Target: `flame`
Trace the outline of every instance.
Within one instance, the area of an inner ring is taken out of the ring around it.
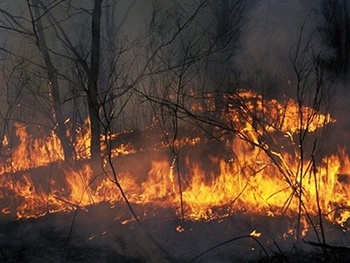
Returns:
[[[258,232],[255,230],[253,230],[250,234],[250,236],[256,237],[260,237],[262,233]]]
[[[3,166],[2,170],[8,172],[12,171],[27,170],[35,167],[42,166],[46,165],[52,162],[63,160],[63,151],[59,139],[52,130],[50,134],[47,138],[38,139],[40,138],[33,139],[26,130],[26,126],[15,123],[14,126],[16,131],[16,135],[19,141],[19,145],[14,149],[12,151],[12,155],[10,160]]]
[[[245,154],[230,163],[212,158],[212,162],[217,162],[220,168],[218,174],[210,174],[211,180],[205,181],[205,171],[200,168],[198,164],[190,164],[190,181],[182,193],[186,215],[193,220],[203,219],[208,220],[225,217],[238,210],[275,216],[288,212],[291,216],[298,211],[298,200],[294,195],[293,190],[274,166],[261,151],[251,148],[245,142],[241,141],[234,144],[235,149],[239,148]],[[116,189],[115,184],[111,178],[104,178],[96,189],[89,188],[89,183],[92,179],[93,172],[89,165],[84,165],[81,170],[65,169],[65,181],[67,186],[64,191],[54,189],[48,194],[41,188],[36,188],[29,175],[23,175],[12,187],[7,180],[6,190],[13,189],[16,195],[18,205],[16,214],[17,218],[39,217],[49,212],[66,211],[78,207],[84,207],[95,203],[104,202],[112,203],[123,200],[120,194]],[[179,215],[179,208],[180,198],[177,184],[174,179],[174,168],[166,161],[153,161],[146,181],[139,185],[131,174],[127,173],[120,175],[120,182],[131,202],[144,205],[150,203],[167,208],[174,207]],[[347,194],[350,190],[348,174],[341,176],[349,167],[349,158],[344,155],[344,151],[340,151],[338,155],[333,155],[322,160],[322,164],[319,168],[318,185],[321,207],[328,219],[341,225],[349,218],[349,211],[341,208],[350,206]],[[315,200],[316,196],[314,180],[311,176],[304,184],[304,203],[310,213],[317,211]],[[10,208],[3,208],[2,213],[9,213]],[[6,180],[2,176],[2,188]],[[286,203],[291,197],[290,202],[286,208]],[[55,182],[51,182],[53,187]]]
[[[64,156],[63,149],[60,140],[54,131],[50,131],[49,135],[41,138],[33,138],[27,130],[27,126],[16,123],[14,124],[15,130],[15,134],[18,140],[18,144],[16,147],[7,149],[12,154],[6,161],[0,164],[0,175],[6,173],[28,170],[30,169],[48,165],[55,162],[64,161]],[[72,143],[76,153],[76,160],[90,159],[91,136],[89,130],[90,123],[88,119],[85,123],[85,128],[79,127],[77,128],[74,142]],[[130,144],[128,145],[121,144],[120,146],[113,149],[112,153],[112,157],[120,155],[126,155],[131,153],[135,153],[135,151]],[[4,136],[2,145],[5,147],[9,145],[9,137]],[[107,149],[101,137],[102,150]],[[115,137],[119,134],[114,134],[110,137]]]
[[[176,231],[180,233],[184,232],[186,230],[180,225],[176,227]]]
[[[336,122],[331,118],[330,114],[323,114],[316,112],[313,108],[302,105],[298,105],[298,103],[292,99],[288,99],[281,103],[275,99],[267,100],[263,99],[262,95],[251,91],[241,91],[234,95],[228,95],[228,101],[244,100],[244,110],[254,113],[254,117],[262,121],[265,125],[266,131],[271,132],[278,131],[287,134],[294,134],[302,130],[306,130],[313,133],[315,130],[324,126],[325,125]],[[239,115],[237,115],[237,111],[232,112],[236,115],[232,118],[239,120]],[[248,123],[253,123],[252,118]],[[242,102],[238,105],[242,107]]]
[[[6,162],[1,164],[1,188],[5,190],[0,193],[0,200],[8,200],[9,204],[0,211],[6,215],[15,212],[16,218],[25,218],[42,216],[48,213],[82,208],[102,202],[108,202],[112,205],[125,200],[116,185],[121,185],[130,203],[145,206],[149,204],[173,210],[176,215],[182,215],[191,220],[205,220],[222,219],[237,211],[268,215],[272,217],[284,215],[292,217],[302,212],[303,236],[309,228],[305,214],[317,215],[319,208],[327,220],[343,226],[350,216],[350,201],[347,197],[350,190],[350,161],[343,148],[339,153],[324,157],[314,171],[309,169],[307,173],[300,175],[300,166],[310,167],[310,160],[299,160],[298,152],[277,151],[261,140],[263,135],[279,131],[298,149],[298,145],[293,141],[293,135],[304,129],[313,132],[327,124],[335,122],[328,114],[317,113],[309,107],[299,107],[296,102],[289,100],[282,104],[274,100],[264,100],[260,95],[250,92],[241,92],[236,96],[227,96],[228,106],[224,115],[227,121],[235,124],[242,137],[231,138],[228,142],[231,152],[235,154],[229,159],[209,156],[210,163],[218,168],[208,172],[198,163],[194,163],[188,155],[180,166],[176,166],[177,159],[163,158],[151,161],[151,168],[143,181],[127,171],[113,173],[106,164],[103,176],[97,176],[88,164],[84,164],[80,169],[63,168],[64,187],[51,178],[46,182],[47,188],[37,185],[31,178],[29,172],[13,178],[15,171],[24,171],[63,160],[63,151],[59,140],[54,132],[43,138],[31,138],[25,125],[15,124],[18,146],[12,150],[12,156]],[[77,132],[77,139],[73,144],[79,160],[89,158],[90,136],[87,129],[80,128]],[[211,143],[198,136],[191,138],[179,138],[173,143],[177,147],[195,147],[202,143]],[[111,151],[114,157],[138,153],[132,144],[122,144]],[[258,116],[262,121],[258,127],[253,127],[253,116]],[[101,141],[117,139],[118,134],[111,134],[106,137],[102,136]],[[215,109],[212,97],[208,96],[208,109]],[[245,100],[244,108],[233,103],[238,100]],[[201,106],[193,104],[191,108],[195,111],[202,110]],[[308,119],[304,122],[300,120],[300,112]],[[262,233],[254,231],[250,235],[257,237]],[[134,219],[124,219],[121,224],[126,224]],[[185,230],[179,225],[176,229],[179,233]],[[152,210],[141,216],[153,215]],[[299,210],[301,201],[303,205],[303,211]],[[248,118],[242,119],[242,111]],[[9,142],[9,138],[4,137],[3,141]],[[164,148],[169,145],[161,144]],[[254,111],[255,115],[249,114]]]

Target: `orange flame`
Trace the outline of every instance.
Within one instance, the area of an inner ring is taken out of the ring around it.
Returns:
[[[228,160],[210,155],[210,162],[219,168],[215,171],[206,171],[197,163],[192,163],[189,157],[178,172],[177,166],[166,158],[159,160],[154,160],[145,180],[140,181],[135,175],[125,172],[113,174],[106,165],[104,176],[97,178],[91,167],[87,164],[80,169],[64,169],[65,188],[59,188],[54,180],[47,181],[50,191],[37,187],[28,174],[12,180],[4,174],[13,171],[27,170],[35,167],[44,166],[63,159],[62,147],[56,135],[52,132],[48,139],[32,139],[24,126],[16,124],[16,134],[19,140],[19,146],[13,150],[13,156],[6,164],[2,164],[1,187],[7,191],[0,195],[1,200],[16,198],[16,208],[12,203],[2,209],[2,213],[9,213],[15,209],[17,218],[24,218],[41,216],[49,212],[66,211],[78,207],[83,208],[89,205],[104,202],[114,203],[124,200],[115,183],[121,185],[129,201],[134,204],[151,204],[166,208],[173,208],[177,215],[183,214],[193,220],[208,220],[226,217],[235,211],[240,210],[271,216],[285,215],[292,216],[300,212],[300,202],[303,202],[303,214],[307,213],[315,215],[318,213],[317,198],[323,215],[330,221],[343,225],[350,216],[350,201],[347,197],[350,190],[350,162],[343,149],[338,155],[333,155],[323,158],[319,166],[314,170],[309,169],[307,174],[299,175],[300,165],[310,167],[310,160],[298,160],[298,153],[278,152],[270,150],[268,145],[263,145],[260,139],[262,133],[280,131],[291,139],[295,133],[303,129],[313,132],[317,129],[334,121],[329,115],[317,114],[310,108],[304,107],[300,109],[294,101],[289,100],[283,105],[274,100],[264,101],[260,95],[253,93],[241,92],[238,98],[247,100],[243,112],[255,112],[263,121],[259,128],[253,127],[254,120],[250,119],[241,120],[236,107],[232,105],[228,108],[228,121],[240,123],[240,132],[248,137],[232,139],[230,147],[235,156]],[[90,135],[82,130],[79,138],[74,145],[80,154],[79,159],[89,158]],[[196,147],[199,142],[210,143],[202,141],[200,137],[177,139],[174,144],[177,148],[185,145]],[[136,153],[131,145],[122,145],[113,151],[113,156]],[[308,118],[304,123],[300,119],[300,112]],[[194,110],[201,109],[199,105],[193,105]],[[259,233],[253,231],[251,235],[258,237]],[[228,97],[228,101],[233,103],[233,97]],[[181,168],[186,169],[186,175],[182,173]],[[306,230],[308,223],[303,223]],[[184,231],[180,226],[177,231]],[[264,118],[258,114],[265,114]],[[254,102],[249,99],[255,98]],[[183,212],[180,208],[182,203]]]

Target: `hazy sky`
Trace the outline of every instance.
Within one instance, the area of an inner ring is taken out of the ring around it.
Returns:
[[[309,3],[305,5],[305,1],[291,0],[266,0],[259,1],[249,14],[249,23],[246,28],[245,33],[242,39],[242,45],[243,51],[240,58],[245,62],[249,61],[249,66],[254,67],[261,67],[271,72],[275,72],[279,70],[283,70],[283,64],[288,62],[289,50],[297,40],[301,30],[302,25],[305,21],[307,28],[315,26],[316,15],[316,11],[315,7],[318,1],[306,1]],[[310,30],[304,33],[309,34]]]

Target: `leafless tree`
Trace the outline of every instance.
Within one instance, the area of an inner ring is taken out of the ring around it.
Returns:
[[[142,69],[149,74],[148,82],[142,82],[142,88],[138,88],[137,92],[149,102],[168,146],[173,156],[173,168],[177,177],[178,187],[180,198],[180,206],[181,218],[185,217],[182,195],[183,188],[188,186],[187,180],[184,176],[179,165],[181,157],[179,139],[195,133],[201,133],[201,129],[196,125],[189,124],[189,117],[190,107],[200,102],[204,116],[208,115],[207,101],[203,98],[210,94],[216,97],[216,102],[221,105],[224,87],[228,87],[232,74],[233,57],[237,49],[239,36],[245,1],[221,1],[217,2],[205,1],[200,1],[199,4],[177,4],[171,9],[164,12],[161,5],[154,5],[151,21],[149,25],[147,41],[148,45],[143,49],[147,61],[146,68]],[[189,113],[182,110],[187,108]],[[207,127],[213,128],[214,124]]]
[[[320,243],[325,244],[326,240],[323,228],[323,212],[320,206],[318,190],[318,184],[316,166],[317,168],[316,157],[317,153],[320,149],[322,138],[321,134],[317,133],[311,134],[309,128],[313,121],[317,119],[319,113],[323,111],[326,104],[327,99],[329,99],[329,86],[327,82],[326,75],[323,67],[319,62],[319,54],[314,52],[312,47],[313,35],[304,37],[303,27],[302,29],[299,38],[291,52],[291,62],[294,72],[295,78],[296,98],[298,105],[299,117],[299,126],[297,135],[298,155],[298,168],[295,175],[298,183],[296,191],[299,200],[298,227],[298,235],[300,235],[300,218],[303,211],[307,216],[313,226]],[[309,212],[304,205],[303,180],[311,173],[315,178],[316,198],[315,202],[318,207],[318,216],[319,222],[317,222],[319,226],[321,237],[320,237],[314,222],[309,215]],[[308,112],[304,112],[302,108],[306,106],[311,107],[314,111]],[[305,160],[310,160],[308,164]]]
[[[1,126],[0,139],[1,137],[0,146],[1,159],[4,164],[9,159],[11,159],[11,152],[13,140],[14,135],[12,129],[14,122],[21,121],[20,115],[18,109],[21,108],[21,99],[24,93],[23,91],[29,80],[27,74],[26,75],[27,68],[26,64],[22,61],[18,61],[14,58],[10,56],[5,56],[7,57],[2,59],[2,65],[0,73],[2,85],[0,95],[1,100],[0,117],[0,124]]]
[[[69,141],[69,137],[68,139],[65,124],[65,120],[62,109],[61,104],[60,91],[59,82],[57,74],[57,70],[54,65],[50,53],[49,49],[46,42],[43,25],[41,19],[42,14],[39,8],[41,2],[34,0],[31,5],[27,0],[28,8],[30,13],[31,21],[33,29],[33,34],[35,39],[35,43],[41,53],[44,60],[48,76],[49,81],[48,85],[51,90],[52,94],[52,101],[54,112],[55,121],[57,122],[57,134],[61,141],[65,156],[65,160],[70,161],[72,160],[74,151],[72,146]]]
[[[64,151],[65,159],[67,160],[71,160],[73,152],[72,148],[66,135],[66,131],[64,123],[64,117],[62,111],[59,90],[59,85],[55,66],[54,65],[47,45],[43,27],[40,17],[41,15],[38,6],[38,1],[33,1],[31,4],[28,0],[27,2],[29,14],[28,13],[28,20],[31,21],[30,26],[22,24],[26,17],[13,15],[4,9],[1,9],[1,13],[3,17],[2,21],[1,28],[13,33],[17,33],[33,42],[37,47],[41,54],[44,61],[46,70],[47,70],[48,80],[47,86],[51,89],[50,92],[52,95],[52,105],[54,113],[54,121],[57,126],[55,130],[58,136],[61,140]]]
[[[323,134],[310,130],[311,126],[325,110],[325,106],[329,95],[329,87],[323,65],[319,62],[319,54],[313,47],[315,34],[307,35],[303,28],[290,54],[290,58],[293,75],[291,79],[291,86],[294,92],[294,98],[297,102],[298,117],[294,120],[298,125],[297,130],[291,134],[293,143],[291,153],[295,154],[296,170],[289,166],[286,160],[291,152],[280,152],[280,145],[283,145],[283,115],[271,117],[266,109],[261,109],[265,104],[265,99],[255,95],[248,99],[238,91],[220,91],[221,102],[225,107],[217,107],[215,95],[206,94],[195,88],[194,76],[199,77],[198,72],[194,70],[200,68],[204,63],[199,56],[186,56],[182,61],[189,61],[190,67],[185,71],[179,66],[170,67],[174,77],[169,76],[161,81],[153,81],[157,83],[163,83],[164,86],[159,88],[164,93],[145,93],[146,97],[158,106],[160,114],[164,114],[164,118],[168,121],[168,127],[175,127],[172,133],[168,132],[170,128],[164,128],[168,134],[176,135],[179,123],[170,120],[178,119],[186,123],[190,122],[195,126],[203,129],[206,133],[210,134],[225,145],[225,141],[230,138],[234,140],[242,140],[265,153],[284,178],[291,192],[290,197],[285,203],[283,210],[287,210],[291,202],[297,197],[299,206],[297,222],[297,238],[300,238],[301,228],[301,217],[305,216],[313,227],[320,244],[325,244],[326,238],[323,229],[323,212],[321,208],[318,193],[314,201],[318,206],[318,222],[314,220],[305,204],[305,197],[303,187],[304,179],[311,174],[315,179],[315,189],[319,188],[317,177],[319,176],[316,169],[317,163],[317,155],[320,148]],[[199,110],[194,110],[193,105],[200,100],[205,101],[208,106],[206,110],[210,110],[215,114],[205,113]],[[178,53],[167,52],[161,61],[171,65],[170,58],[174,58]],[[206,57],[211,54],[203,44],[201,51],[205,50]],[[309,107],[313,110],[305,111],[305,107]],[[211,45],[209,51],[216,51]],[[215,135],[210,129],[215,127]],[[275,132],[270,132],[272,127]],[[181,83],[185,85],[173,85]]]

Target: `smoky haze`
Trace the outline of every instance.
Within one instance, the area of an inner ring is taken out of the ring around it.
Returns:
[[[305,28],[303,33],[306,38],[321,24],[321,0],[315,1],[293,1],[289,0],[279,1],[267,0],[269,1],[246,1],[242,14],[244,18],[241,25],[239,38],[235,40],[238,44],[234,56],[230,57],[232,65],[244,76],[259,75],[266,83],[263,92],[275,94],[288,92],[287,81],[293,77],[290,64],[290,50],[297,41],[303,27]],[[109,26],[104,27],[102,33],[105,38],[113,38],[117,40],[113,45],[114,50],[123,48],[127,42],[132,42],[145,33],[152,18],[152,10],[155,6],[164,12],[170,12],[177,9],[191,10],[193,3],[186,1],[156,1],[147,0],[143,1],[120,1],[114,6],[115,1],[104,1],[105,14],[109,14],[111,18],[104,17],[102,23]],[[77,36],[78,40],[73,38],[78,46],[80,40],[84,42],[82,46],[86,46],[89,42],[89,36],[84,31],[89,24],[89,15],[83,11],[79,11],[68,22],[62,22],[69,34]],[[6,30],[2,30],[4,47],[12,47],[13,42],[23,54],[36,50],[32,41],[21,41],[16,34],[10,33]],[[3,1],[2,8],[17,15],[27,8],[21,1]],[[93,6],[93,1],[71,1],[73,7],[82,10],[91,10]],[[54,32],[50,31],[48,39],[51,46],[59,50],[64,49],[61,42],[54,38]],[[212,8],[208,8],[200,18],[204,21],[211,17]],[[135,60],[135,52],[124,52],[125,60]],[[66,10],[62,7],[62,17],[67,18]],[[65,67],[58,63],[57,67]],[[25,27],[30,28],[29,23]],[[328,52],[326,49],[321,52]],[[56,62],[61,63],[61,59]]]
[[[91,254],[106,262],[118,260],[126,263],[130,255],[143,255],[146,260],[136,258],[134,262],[167,262],[163,247],[180,262],[189,261],[202,251],[228,240],[235,241],[231,234],[253,236],[255,224],[262,229],[271,214],[274,221],[266,225],[275,232],[266,231],[266,243],[274,244],[273,234],[277,233],[295,243],[284,221],[277,221],[275,206],[281,209],[283,217],[292,199],[297,205],[290,220],[300,236],[302,205],[311,202],[302,183],[304,173],[309,182],[326,170],[321,158],[337,153],[339,147],[346,147],[349,143],[348,98],[348,78],[350,38],[345,37],[348,16],[345,1],[259,0],[178,0],[95,0],[47,1],[0,0],[0,166],[0,182],[7,186],[6,193],[11,193],[1,202],[11,203],[3,211],[10,215],[13,208],[14,186],[24,184],[29,196],[19,196],[25,207],[12,213],[22,220],[17,228],[4,229],[6,234],[0,231],[0,256],[21,260],[23,253],[35,259],[37,253],[25,249],[31,242],[21,238],[28,232],[44,251],[45,263],[55,253],[53,262],[79,258],[82,262]],[[261,253],[250,241],[238,243],[238,255],[223,256],[222,261],[249,260],[250,253]],[[344,184],[337,194],[344,201],[350,176],[341,170],[334,178]],[[252,204],[259,217],[246,221],[245,193]],[[321,203],[334,214],[342,212],[337,202]],[[219,252],[200,258],[211,263],[221,256]],[[143,230],[139,219],[148,217],[152,219],[146,222],[149,232]],[[35,197],[42,203],[41,207],[26,205]],[[319,186],[315,179],[308,192],[311,196]],[[268,191],[260,194],[261,182],[266,179]],[[36,218],[28,225],[25,218],[47,216],[41,221]],[[305,209],[305,218],[313,223],[309,211]],[[36,196],[34,192],[42,189],[48,193]],[[36,150],[45,158],[45,162],[35,155]],[[319,210],[315,214],[317,219],[324,216]],[[304,160],[310,164],[304,171]],[[207,201],[207,195],[217,202]],[[254,206],[259,198],[262,203]],[[276,198],[277,204],[269,205]]]
[[[333,146],[327,146],[328,152],[335,152],[334,145],[347,146],[349,139],[346,131],[349,127],[344,111],[348,110],[347,72],[340,77],[333,75],[332,56],[337,53],[336,47],[327,45],[327,35],[321,33],[326,30],[325,12],[328,1],[295,1],[291,0],[243,1],[224,0],[213,3],[208,2],[199,9],[197,1],[120,1],[104,0],[102,4],[99,74],[97,84],[101,108],[97,109],[100,120],[107,132],[138,131],[163,121],[163,133],[173,132],[176,119],[176,126],[186,125],[188,116],[183,112],[174,114],[174,105],[180,101],[184,105],[198,99],[191,94],[217,93],[215,103],[217,108],[224,108],[226,102],[221,101],[221,93],[232,93],[240,89],[252,90],[262,94],[264,98],[282,101],[286,98],[296,99],[298,78],[296,68],[301,60],[293,62],[299,47],[307,60],[316,62],[327,86],[327,97],[320,111],[331,112],[338,121],[330,140],[324,140]],[[51,81],[47,75],[45,62],[37,45],[30,20],[30,13],[23,1],[1,1],[2,21],[1,27],[2,41],[2,100],[1,113],[6,124],[1,135],[16,139],[10,128],[15,122],[36,123],[29,128],[37,137],[57,130],[56,121],[48,112],[52,112]],[[62,112],[62,122],[66,122],[64,129],[73,134],[84,125],[89,116],[89,99],[85,92],[89,90],[89,72],[86,67],[91,61],[91,12],[95,1],[74,1],[58,3],[47,1],[53,16],[43,14],[42,23],[44,35],[54,68],[58,73],[58,90]],[[17,19],[15,24],[11,23],[10,13]],[[308,85],[312,86],[314,82],[309,78]],[[210,111],[205,104],[201,109]]]

